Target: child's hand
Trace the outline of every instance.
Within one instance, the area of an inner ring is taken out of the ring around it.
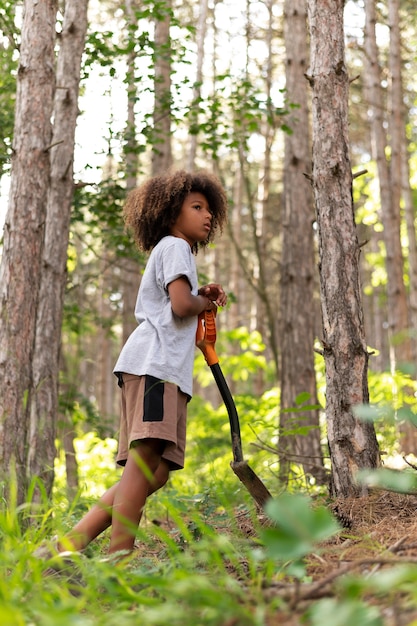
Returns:
[[[227,302],[227,295],[220,284],[211,283],[200,288],[198,293],[207,297],[218,306],[224,306]]]

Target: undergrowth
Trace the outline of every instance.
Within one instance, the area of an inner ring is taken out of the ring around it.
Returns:
[[[83,507],[79,500],[66,517],[58,506],[56,510],[45,501],[42,505],[18,507],[4,504],[0,516],[0,537],[2,558],[0,562],[0,623],[6,626],[36,625],[45,626],[140,624],[144,626],[215,626],[237,624],[241,626],[264,626],[271,609],[271,601],[262,600],[262,589],[271,582],[284,576],[289,562],[301,562],[314,543],[317,524],[310,530],[303,523],[295,531],[304,534],[303,547],[293,554],[287,543],[296,544],[290,528],[273,529],[272,518],[282,515],[283,502],[275,501],[268,516],[261,520],[252,506],[228,507],[225,494],[207,494],[194,499],[180,497],[172,491],[161,497],[154,511],[149,510],[137,536],[138,550],[126,561],[117,563],[106,558],[108,536],[104,536],[92,543],[84,554],[73,556],[69,564],[55,556],[49,561],[43,561],[34,555],[34,550],[54,532],[64,534]],[[324,530],[323,520],[319,523],[321,537],[338,529],[327,510],[321,509],[330,525]],[[316,513],[303,498],[298,504],[303,515],[309,510],[308,526],[315,518]],[[63,569],[58,573],[44,575],[51,563]]]
[[[89,504],[79,499],[65,514],[45,501],[41,505],[18,507],[4,504],[0,514],[0,623],[5,626],[113,626],[119,625],[168,626],[273,626],[277,624],[319,626],[384,626],[388,624],[413,624],[417,622],[386,622],[382,616],[386,606],[380,598],[408,597],[413,602],[417,567],[409,562],[366,576],[350,571],[338,580],[336,562],[335,589],[324,597],[309,595],[316,585],[320,592],[320,582],[311,578],[311,559],[324,561],[325,552],[343,541],[355,541],[354,535],[341,528],[321,499],[298,494],[283,493],[270,501],[261,515],[250,502],[229,506],[227,494],[213,487],[213,491],[194,497],[182,497],[171,488],[149,507],[137,536],[137,551],[124,562],[114,562],[107,557],[108,535],[104,535],[90,545],[84,554],[73,556],[68,563],[57,557],[45,562],[34,555],[34,550],[55,532],[63,535]],[[51,565],[62,570],[52,575],[45,575]]]

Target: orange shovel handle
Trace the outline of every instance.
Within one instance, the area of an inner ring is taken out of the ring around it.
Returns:
[[[196,335],[196,346],[202,351],[208,365],[211,366],[217,364],[219,360],[215,350],[216,334],[216,330],[215,311],[210,310],[206,310],[199,314]]]

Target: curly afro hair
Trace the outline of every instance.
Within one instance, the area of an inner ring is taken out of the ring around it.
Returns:
[[[172,173],[156,176],[146,181],[128,195],[124,208],[124,218],[126,226],[132,231],[134,239],[139,248],[144,251],[149,251],[165,236],[170,234],[171,229],[179,214],[185,197],[192,192],[199,192],[207,199],[212,216],[211,229],[206,240],[195,244],[192,251],[197,253],[198,249],[206,246],[213,240],[217,230],[221,231],[227,219],[227,200],[225,192],[219,180],[212,174],[204,171],[191,173],[182,170]]]

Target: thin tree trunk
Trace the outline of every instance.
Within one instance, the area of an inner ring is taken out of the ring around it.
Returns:
[[[399,21],[399,0],[388,0],[388,4],[390,35],[389,56],[390,83],[390,114],[389,127],[391,152],[390,165],[390,185],[392,201],[392,212],[395,217],[395,231],[387,233],[386,247],[394,251],[395,256],[393,257],[396,273],[392,280],[395,280],[394,293],[389,299],[389,309],[393,308],[392,316],[393,322],[392,331],[397,340],[394,347],[397,364],[411,363],[411,348],[409,336],[409,323],[408,304],[403,275],[404,273],[402,248],[401,243],[401,217],[402,165],[403,156],[402,152],[404,129],[402,77],[401,64],[401,41]]]
[[[67,359],[61,353],[60,364],[60,369],[63,373],[65,382],[61,385],[60,392],[65,401],[62,404],[62,409],[59,414],[59,418],[57,426],[57,434],[64,453],[66,476],[66,487],[67,497],[69,501],[73,501],[79,489],[79,484],[78,465],[74,443],[76,436],[76,432],[73,421],[72,414],[72,408],[74,404],[74,385],[68,382],[68,374]],[[80,372],[81,377],[83,372]]]
[[[295,402],[299,394],[308,393],[310,398],[302,404],[317,405],[317,397],[314,362],[314,278],[316,269],[313,234],[314,209],[311,186],[305,175],[310,172],[310,150],[307,82],[304,77],[307,70],[308,59],[307,40],[307,12],[305,0],[286,0],[284,12],[286,61],[286,96],[289,102],[297,105],[286,122],[293,131],[285,136],[284,193],[282,226],[281,297],[281,327],[280,338],[281,370],[280,374],[281,402],[279,452],[281,481],[287,482],[291,463],[301,464],[305,473],[314,476],[320,484],[325,481],[318,410],[305,410]],[[297,435],[297,430],[305,432]]]
[[[256,208],[257,220],[256,234],[259,239],[259,250],[261,258],[265,260],[265,284],[274,286],[274,290],[270,290],[267,297],[271,302],[271,318],[265,317],[265,308],[263,302],[259,301],[256,308],[257,319],[256,326],[263,337],[271,336],[276,343],[277,360],[276,365],[276,372],[278,377],[278,320],[279,316],[278,307],[273,299],[273,293],[278,292],[275,268],[271,269],[273,265],[271,255],[269,254],[272,235],[270,224],[270,207],[272,150],[276,134],[276,126],[270,121],[274,119],[274,113],[272,105],[273,99],[273,73],[274,65],[273,44],[275,40],[273,0],[268,0],[265,7],[268,12],[268,21],[264,40],[268,51],[265,72],[265,84],[264,91],[268,106],[269,119],[265,120],[263,126],[264,150],[263,160],[259,168],[257,201],[258,205]],[[257,378],[258,394],[262,393],[264,388],[263,373],[260,369]],[[250,42],[250,12],[248,18],[248,47]],[[272,332],[268,327],[268,323],[273,326]]]
[[[387,319],[387,312],[385,292],[384,286],[378,285],[373,288],[371,293],[369,311],[366,312],[366,323],[368,344],[373,348],[377,348],[378,353],[372,355],[370,363],[371,370],[379,372],[389,371],[390,366],[389,345],[389,338],[386,331]],[[382,242],[380,233],[374,232],[369,243],[369,251],[376,256],[380,254]],[[369,284],[371,284],[371,276],[369,276]]]
[[[65,457],[67,497],[70,502],[73,501],[77,494],[79,488],[78,473],[78,465],[74,443],[75,439],[75,433],[73,424],[70,416],[65,416],[65,422],[61,428],[61,435],[63,448]]]
[[[104,256],[99,260],[102,268],[98,282],[97,296],[98,296],[97,308],[99,316],[102,321],[94,338],[94,346],[91,346],[91,352],[94,356],[94,386],[97,405],[100,416],[100,433],[102,437],[112,437],[117,430],[119,423],[114,421],[114,393],[117,388],[117,381],[113,373],[113,368],[115,360],[113,350],[113,342],[109,330],[115,315],[109,300],[109,293],[111,288],[113,275],[113,263],[109,263],[109,254],[104,250]]]
[[[137,186],[137,175],[139,167],[138,146],[136,135],[135,107],[137,100],[136,56],[134,48],[127,58],[128,68],[126,79],[128,100],[127,105],[127,124],[125,134],[126,192],[127,193]],[[121,285],[123,297],[123,305],[122,316],[123,328],[122,339],[124,344],[137,325],[134,315],[135,304],[140,280],[140,271],[137,260],[126,258],[121,261]],[[130,26],[130,32],[136,33],[137,21],[135,10],[137,4],[136,0],[129,0],[126,4],[127,19]]]
[[[411,322],[407,296],[403,278],[404,268],[401,241],[401,201],[402,197],[405,145],[405,128],[401,60],[400,4],[399,0],[388,0],[388,17],[390,32],[389,57],[390,83],[390,117],[389,124],[391,151],[391,188],[393,200],[393,210],[398,217],[399,224],[398,233],[398,278],[403,286],[404,294],[399,301],[389,302],[389,307],[394,306],[398,326],[395,330],[393,347],[395,352],[397,366],[403,369],[409,367],[412,362],[412,348],[410,334]],[[399,424],[402,451],[407,454],[416,452],[417,446],[417,429],[411,421],[405,421]],[[412,248],[411,255],[415,252],[415,233],[408,218],[408,231]],[[415,302],[415,294],[412,298]],[[412,394],[411,388],[408,393]],[[415,257],[410,259],[415,261]]]
[[[413,195],[410,183],[410,170],[408,145],[404,122],[403,127],[402,160],[402,194],[404,201],[404,212],[407,229],[408,245],[409,281],[409,309],[411,333],[411,359],[414,364],[417,360],[417,247],[415,223]]]
[[[33,385],[32,379],[35,336],[37,321],[36,315],[41,281],[47,194],[50,175],[50,155],[52,131],[51,122],[55,84],[54,66],[55,26],[57,4],[55,0],[45,0],[41,2],[26,0],[24,7],[19,67],[18,72],[11,181],[8,212],[5,221],[2,263],[0,269],[0,402],[0,462],[1,478],[8,484],[10,473],[15,467],[19,502],[24,502],[30,474],[27,470],[27,449],[30,445],[28,413],[28,394]],[[40,378],[37,389],[43,383]]]
[[[323,352],[326,369],[326,412],[329,448],[332,466],[330,491],[332,495],[343,497],[360,494],[362,490],[354,476],[359,468],[376,468],[380,459],[373,423],[359,421],[354,414],[354,406],[368,402],[369,395],[367,379],[368,355],[365,337],[359,277],[359,246],[353,212],[352,181],[348,136],[348,104],[349,78],[345,67],[343,20],[344,0],[308,0],[308,9],[311,43],[311,72],[313,127],[313,188],[316,207],[319,241],[319,264],[323,333]]]
[[[383,112],[385,108],[381,84],[381,72],[378,60],[378,52],[375,33],[376,21],[375,0],[366,0],[365,5],[366,22],[365,27],[365,41],[366,63],[365,80],[373,143],[373,154],[377,164],[380,189],[381,213],[381,218],[384,228],[383,232],[386,255],[388,312],[389,332],[391,336],[402,336],[402,340],[398,342],[394,351],[396,360],[409,360],[409,353],[410,345],[405,335],[408,328],[408,318],[407,301],[403,277],[403,261],[400,234],[400,200],[401,178],[401,166],[398,160],[400,149],[394,136],[394,145],[390,164],[386,157],[387,139]],[[390,129],[395,128],[397,121],[392,118],[390,124]],[[394,362],[392,368],[396,367]]]
[[[172,0],[166,0],[163,10],[164,14],[158,17],[155,24],[154,86],[155,103],[154,108],[154,141],[152,149],[152,175],[160,174],[169,169],[172,164],[171,137],[171,54],[170,31],[172,4]]]
[[[30,429],[27,456],[27,469],[28,477],[37,475],[41,477],[49,494],[51,492],[54,474],[55,442],[58,407],[58,386],[63,305],[67,274],[66,270],[70,220],[73,198],[73,161],[76,125],[78,114],[78,100],[81,62],[87,27],[87,10],[88,0],[67,0],[66,4],[57,63],[57,86],[54,107],[54,121],[52,147],[50,151],[51,165],[50,185],[48,195],[46,224],[37,320],[35,348],[33,358],[33,384],[29,397]]]
[[[187,167],[189,171],[194,170],[197,151],[198,134],[194,131],[198,128],[198,104],[201,97],[201,87],[203,80],[204,47],[207,28],[208,0],[200,0],[199,5],[199,14],[196,33],[197,45],[197,55],[195,81],[193,92],[193,100],[196,104],[195,111],[191,111],[191,122],[194,127],[193,131],[190,135],[190,144],[187,159]]]
[[[235,136],[238,147],[239,164],[244,194],[243,198],[247,216],[248,235],[251,240],[248,244],[253,251],[251,263],[248,262],[240,236],[229,225],[229,235],[244,276],[255,295],[255,299],[250,301],[250,306],[245,302],[246,322],[251,330],[256,329],[263,335],[269,349],[267,355],[272,358],[277,376],[279,364],[277,329],[277,314],[272,295],[274,290],[269,271],[271,258],[266,251],[264,230],[266,219],[266,210],[269,204],[270,153],[275,131],[272,120],[274,116],[264,115],[263,139],[265,143],[265,151],[262,186],[253,181],[251,169],[248,165],[247,138],[249,134],[247,127],[248,123],[244,108],[233,111]],[[246,44],[245,71],[242,89],[246,90],[251,82],[249,68],[251,63],[250,52],[252,25],[251,19],[252,6],[250,0],[245,2],[246,18]],[[270,74],[271,68],[268,66],[265,85],[266,99],[270,99],[271,93]],[[267,28],[267,45],[272,33],[271,24]],[[271,22],[273,14],[272,7],[268,7]]]
[[[230,232],[236,235],[237,239],[240,240],[243,232],[242,225],[242,217],[240,207],[242,206],[244,193],[242,176],[239,170],[233,180],[231,216],[228,223]],[[229,253],[229,258],[230,282],[228,286],[229,292],[238,294],[245,293],[246,283],[242,270],[241,264],[233,246]],[[228,320],[231,328],[238,328],[244,324],[247,314],[247,298],[237,298],[236,302],[229,312],[230,319]]]
[[[401,212],[400,207],[403,163],[402,146],[403,127],[400,46],[400,37],[398,21],[398,5],[394,0],[389,2],[390,36],[390,63],[391,85],[390,91],[391,111],[389,122],[391,157],[387,161],[386,148],[388,143],[384,115],[384,102],[381,83],[381,70],[379,65],[376,38],[376,15],[375,0],[365,0],[365,41],[366,61],[365,82],[371,120],[371,130],[373,141],[373,153],[377,163],[381,205],[381,220],[384,226],[383,233],[386,256],[387,286],[388,335],[391,359],[390,368],[393,372],[399,364],[410,363],[412,356],[409,332],[409,316],[407,296],[403,276],[404,271],[401,238]],[[400,425],[403,452],[415,452],[416,430],[410,422]]]

